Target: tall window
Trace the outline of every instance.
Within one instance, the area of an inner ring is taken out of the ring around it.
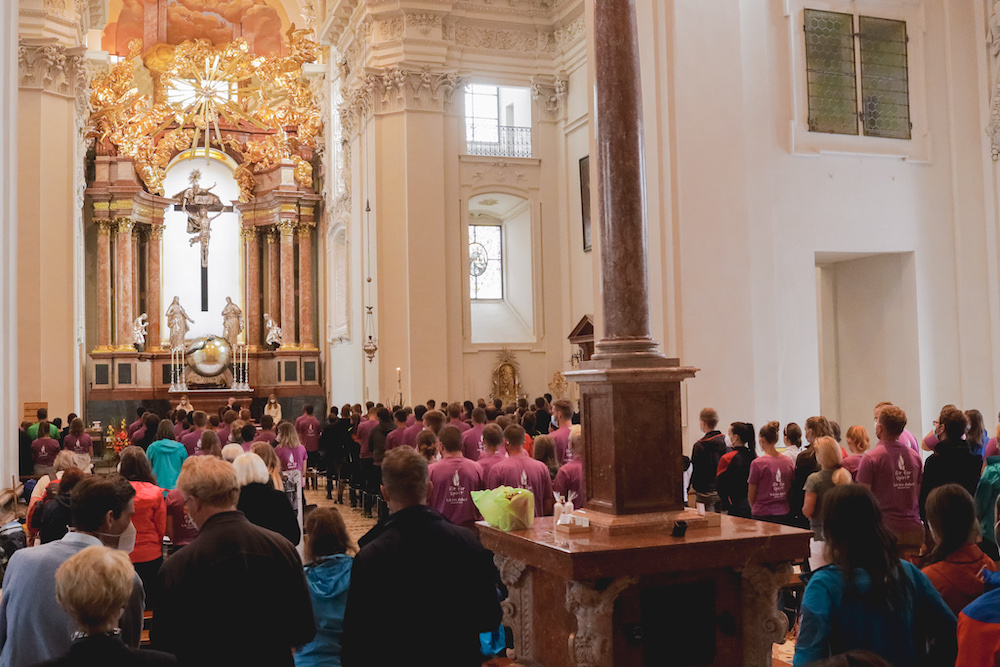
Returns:
[[[531,137],[530,91],[526,88],[501,87],[481,84],[471,84],[466,89],[465,105],[467,150],[468,154],[511,157],[532,157]]]
[[[905,139],[910,139],[912,126],[910,120],[906,22],[835,12],[806,9],[804,13],[808,102],[810,131],[829,133]]]
[[[470,295],[472,299],[503,299],[503,272],[502,227],[497,225],[470,224],[469,229],[469,255]]]

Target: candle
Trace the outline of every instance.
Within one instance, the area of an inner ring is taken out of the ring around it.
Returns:
[[[401,368],[399,367],[397,367],[397,381],[400,382],[401,382]]]

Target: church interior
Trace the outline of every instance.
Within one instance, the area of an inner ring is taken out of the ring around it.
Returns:
[[[292,419],[310,404],[322,421],[331,407],[370,402],[388,407],[459,401],[570,400],[582,425],[588,534],[481,529],[510,597],[503,611],[510,659],[526,665],[772,664],[772,648],[791,628],[773,602],[808,551],[810,533],[794,527],[720,516],[688,502],[686,469],[710,405],[727,424],[803,423],[813,414],[876,434],[871,409],[885,400],[901,407],[916,438],[935,430],[942,404],[981,410],[992,437],[1000,396],[1000,3],[980,0],[228,0],[17,0],[0,4],[0,253],[0,417],[12,430],[38,413],[80,416],[95,439],[133,418],[138,405],[165,416],[181,400],[210,413],[231,397],[260,416],[272,394]],[[22,483],[16,447],[0,450],[0,486],[10,498]]]

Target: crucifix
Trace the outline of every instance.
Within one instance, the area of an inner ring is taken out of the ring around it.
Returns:
[[[201,312],[208,312],[208,255],[211,232],[211,222],[217,218],[224,212],[233,212],[233,206],[224,206],[220,198],[210,191],[214,186],[203,188],[199,187],[200,170],[193,170],[189,177],[190,187],[175,195],[174,199],[179,200],[180,204],[175,204],[175,210],[183,211],[188,215],[187,233],[193,235],[189,241],[189,245],[200,244],[201,270]],[[209,215],[209,211],[216,212],[215,215]]]

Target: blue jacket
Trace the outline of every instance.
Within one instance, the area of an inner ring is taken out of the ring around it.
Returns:
[[[341,649],[340,642],[343,631],[343,621],[351,575],[353,559],[345,554],[337,554],[323,559],[304,568],[316,622],[316,636],[312,641],[295,651],[295,667],[341,667]]]
[[[157,485],[166,490],[175,488],[182,464],[188,456],[187,448],[180,442],[169,439],[162,439],[151,443],[147,450],[147,455],[150,460],[152,468],[157,480]]]
[[[959,615],[958,624],[958,660],[956,664],[969,667],[990,666],[1000,663],[1000,572],[985,572],[985,593],[965,607]]]
[[[956,648],[956,618],[929,580],[918,568],[906,561],[901,561],[910,598],[908,603],[897,609],[889,610],[881,600],[870,599],[871,580],[867,572],[859,569],[854,572],[854,584],[857,592],[846,592],[844,579],[839,567],[832,565],[817,570],[807,583],[801,607],[801,623],[792,665],[799,667],[851,650],[866,650],[874,652],[894,665],[954,664]],[[929,658],[924,646],[927,639],[936,640]]]

